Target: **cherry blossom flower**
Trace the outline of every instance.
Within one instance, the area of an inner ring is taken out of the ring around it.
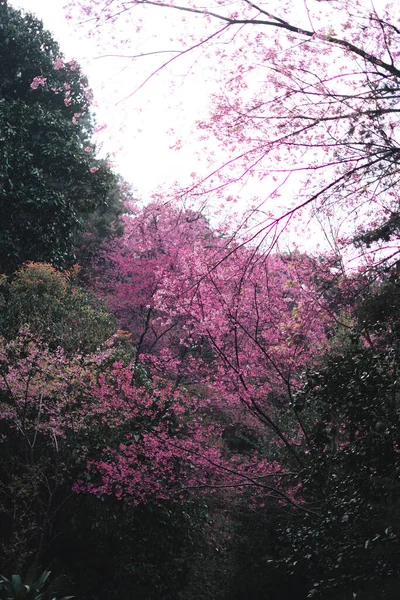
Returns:
[[[40,76],[36,76],[38,77],[35,77],[30,85],[31,88],[34,89],[38,89],[39,86],[44,86],[47,79],[47,78]]]

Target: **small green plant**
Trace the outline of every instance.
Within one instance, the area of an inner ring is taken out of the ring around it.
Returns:
[[[32,574],[28,574],[24,584],[20,576],[13,574],[10,580],[0,574],[0,600],[70,600],[74,596],[65,596],[61,597],[65,584],[65,577],[58,577],[52,580],[50,579],[51,571],[45,571],[36,579]]]

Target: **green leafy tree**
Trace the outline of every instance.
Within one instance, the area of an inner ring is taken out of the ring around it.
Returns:
[[[59,266],[66,266],[72,262],[74,237],[81,230],[91,215],[105,213],[114,221],[121,209],[117,179],[104,161],[95,158],[95,148],[91,143],[93,125],[89,111],[92,96],[86,79],[75,61],[65,63],[56,43],[38,20],[29,14],[24,14],[3,4],[0,9],[0,124],[1,151],[0,168],[0,272],[11,272],[26,260],[47,261]]]
[[[47,263],[28,263],[16,272],[10,284],[4,279],[0,288],[3,292],[3,308],[0,319],[0,327],[4,336],[10,339],[16,336],[21,328],[28,327],[32,333],[46,341],[54,351],[59,345],[68,355],[75,351],[92,352],[115,333],[115,319],[105,308],[100,301],[78,287],[75,283],[79,270],[75,268],[61,272]]]

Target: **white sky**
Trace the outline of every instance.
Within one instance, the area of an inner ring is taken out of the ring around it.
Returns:
[[[107,130],[98,138],[105,152],[111,155],[115,168],[137,191],[139,197],[146,201],[157,186],[168,191],[177,180],[181,184],[190,183],[190,173],[195,170],[193,166],[193,154],[188,146],[179,152],[170,149],[176,137],[185,137],[195,121],[206,116],[208,92],[201,79],[190,77],[190,87],[185,84],[184,71],[172,73],[178,89],[172,96],[170,87],[171,71],[149,82],[133,96],[126,99],[152,70],[152,60],[156,65],[155,58],[149,57],[132,62],[117,58],[99,58],[99,50],[94,39],[79,40],[72,25],[66,21],[63,6],[66,0],[10,0],[13,6],[33,13],[43,21],[46,28],[50,30],[67,59],[75,58],[81,65],[94,92],[96,117],[98,124],[107,123]],[[166,24],[160,21],[160,45],[164,44],[162,33]],[[167,133],[173,129],[176,135]]]
[[[94,108],[98,125],[107,124],[107,128],[99,136],[97,142],[101,144],[104,152],[110,155],[116,172],[122,175],[132,186],[139,199],[148,202],[154,192],[165,198],[175,190],[192,184],[191,172],[207,175],[215,166],[206,162],[206,157],[199,156],[191,131],[195,128],[196,121],[205,119],[208,115],[209,97],[212,91],[219,90],[218,82],[213,81],[212,73],[202,71],[202,65],[197,62],[195,70],[191,70],[192,57],[185,61],[182,57],[175,64],[147,82],[139,92],[131,94],[160,65],[160,55],[141,58],[134,61],[113,57],[101,57],[115,52],[113,41],[107,39],[107,32],[102,36],[103,50],[98,47],[99,37],[79,39],[74,24],[66,20],[63,8],[65,0],[9,0],[13,6],[34,13],[53,34],[67,60],[75,58],[80,64],[94,93]],[[119,44],[118,52],[145,52],[149,50],[164,50],[171,47],[170,36],[172,30],[181,27],[181,14],[175,23],[169,10],[165,13],[154,11],[151,18],[152,31],[146,38],[127,31],[131,50]],[[267,195],[273,191],[274,185],[248,180],[245,185],[241,181],[229,191],[238,199],[235,204],[222,201],[209,207],[208,216],[220,222],[232,219],[235,223],[236,215],[253,205],[253,196],[263,193]],[[178,151],[171,148],[177,138],[182,140],[182,148]],[[218,164],[218,145],[214,163]]]

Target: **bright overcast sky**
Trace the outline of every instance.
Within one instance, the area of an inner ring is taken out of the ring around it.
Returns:
[[[182,184],[190,182],[189,175],[193,169],[193,155],[189,149],[179,152],[170,149],[176,138],[167,132],[173,129],[178,136],[185,136],[196,120],[205,116],[208,94],[201,80],[191,78],[190,87],[179,84],[180,72],[176,73],[178,92],[171,96],[167,74],[151,81],[133,96],[129,97],[151,71],[151,57],[132,62],[115,58],[98,58],[101,54],[94,40],[80,40],[72,27],[65,19],[63,8],[64,0],[11,0],[12,6],[32,12],[44,22],[46,28],[50,30],[67,59],[76,58],[87,75],[94,94],[96,104],[95,109],[98,124],[106,123],[108,127],[100,139],[105,152],[112,155],[116,171],[132,184],[145,201],[159,185],[167,191],[176,180]],[[166,26],[160,21],[160,37]]]

